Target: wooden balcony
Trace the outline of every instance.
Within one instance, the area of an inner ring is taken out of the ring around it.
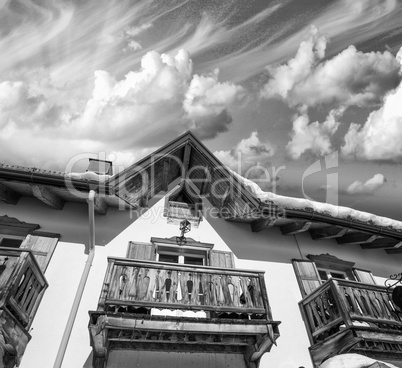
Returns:
[[[9,361],[7,367],[12,367],[20,361],[30,337],[28,332],[44,292],[47,287],[47,283],[37,262],[32,254],[29,250],[0,247],[0,332],[3,336],[7,347],[5,359]]]
[[[278,323],[272,319],[265,286],[263,272],[213,267],[194,266],[116,258],[109,258],[109,263],[97,310],[90,313],[90,322],[89,326],[91,341],[94,351],[94,367],[103,367],[110,349],[129,349],[170,351],[173,345],[176,352],[213,352],[245,354],[250,362],[257,363],[263,354],[269,350],[279,336]],[[205,312],[205,317],[197,317],[160,316],[153,313],[154,309]]]
[[[319,366],[323,360],[335,355],[350,352],[362,354],[376,359],[389,360],[402,360],[402,315],[397,313],[385,287],[376,285],[359,283],[352,281],[330,279],[299,303],[311,343],[310,352],[315,366]]]

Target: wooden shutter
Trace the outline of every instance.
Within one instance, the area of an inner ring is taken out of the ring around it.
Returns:
[[[209,265],[211,266],[225,268],[235,268],[235,266],[234,257],[232,252],[221,251],[215,250],[210,250],[209,255]]]
[[[292,260],[293,265],[297,278],[301,292],[304,297],[309,294],[321,285],[321,280],[314,262],[310,261],[302,260]]]
[[[27,235],[27,236],[21,245],[21,248],[24,248],[32,250],[32,252],[42,271],[44,273],[49,263],[59,239],[58,237],[45,236],[31,235]]]
[[[376,283],[373,276],[371,272],[366,270],[353,268],[353,271],[358,281],[368,284],[376,284]]]
[[[128,245],[127,253],[126,257],[128,258],[142,260],[146,260],[155,261],[156,259],[155,249],[155,245],[151,243],[136,242],[130,241]]]

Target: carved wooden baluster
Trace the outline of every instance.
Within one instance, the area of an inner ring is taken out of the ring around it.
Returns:
[[[203,276],[202,274],[198,274],[199,279],[198,294],[198,301],[200,305],[204,305],[205,301],[204,292],[204,288],[202,280]]]
[[[193,286],[192,274],[190,272],[188,276],[189,277],[187,281],[187,287],[188,299],[188,303],[191,303],[191,301],[193,289],[194,284]]]
[[[132,275],[130,281],[130,286],[128,294],[129,296],[136,299],[137,298],[138,288],[138,282],[139,268],[137,267],[135,267]]]

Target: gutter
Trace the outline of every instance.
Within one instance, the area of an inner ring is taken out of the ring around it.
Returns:
[[[90,190],[88,197],[89,223],[89,248],[87,260],[76,293],[70,313],[63,335],[56,358],[53,368],[60,368],[62,364],[74,323],[79,307],[82,297],[92,264],[95,254],[95,231],[94,210],[95,190]]]
[[[64,176],[59,177],[49,174],[26,171],[17,171],[14,169],[8,169],[0,166],[0,179],[9,180],[16,180],[22,182],[38,184],[55,186],[68,188],[67,183],[71,183],[75,189],[84,191],[88,192],[95,186],[99,188],[104,194],[110,192],[107,190],[109,187],[99,183],[100,182],[94,182],[92,183],[84,180],[80,180],[68,178]]]
[[[346,227],[357,230],[362,231],[373,234],[392,238],[401,241],[402,239],[402,232],[391,230],[387,228],[379,227],[376,225],[372,225],[351,220],[342,219],[318,213],[313,211],[313,212],[301,210],[289,209],[284,209],[285,214],[285,218],[294,219],[301,219],[305,220],[310,221],[320,222],[338,226]]]

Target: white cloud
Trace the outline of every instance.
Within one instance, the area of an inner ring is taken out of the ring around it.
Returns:
[[[379,189],[385,184],[387,180],[386,179],[383,174],[376,174],[371,178],[366,181],[367,182],[356,181],[347,187],[347,192],[350,194],[359,194],[361,193],[370,194]]]
[[[364,53],[357,50],[354,46],[350,46],[331,59],[324,61],[327,39],[320,34],[316,27],[312,27],[306,40],[301,43],[295,57],[283,65],[268,68],[272,77],[264,87],[261,93],[263,97],[268,98],[279,96],[288,102],[289,106],[316,106],[322,104],[334,104],[338,106],[369,106],[380,103],[383,97],[389,90],[394,88],[401,79],[399,75],[399,63],[388,50],[383,53],[377,52]]]
[[[270,172],[271,165],[270,160],[275,152],[274,148],[270,142],[260,140],[257,130],[251,133],[249,138],[242,139],[237,145],[230,150],[224,151],[217,151],[214,153],[220,161],[234,171],[247,178],[258,182],[260,186],[266,188],[272,184],[277,178],[272,178],[272,172]]]
[[[396,89],[388,94],[384,99],[383,105],[377,110],[371,112],[363,126],[352,123],[345,137],[345,143],[342,149],[342,153],[345,157],[354,158],[365,160],[383,160],[400,162],[402,159],[402,113],[401,109],[402,93],[402,82]],[[402,57],[402,47],[398,55]]]
[[[297,116],[293,122],[293,128],[291,134],[291,139],[287,145],[286,148],[289,155],[294,160],[299,159],[302,154],[307,151],[311,151],[313,154],[320,155],[324,155],[332,152],[331,137],[339,127],[340,123],[337,118],[342,114],[343,110],[331,110],[328,115],[324,123],[319,123],[318,121],[311,123],[307,114]]]
[[[209,75],[193,75],[192,62],[188,53],[182,49],[174,56],[149,51],[142,59],[140,69],[129,73],[119,81],[107,71],[99,70],[94,73],[94,81],[92,96],[88,98],[82,90],[73,84],[55,84],[45,70],[38,72],[26,72],[19,80],[0,82],[0,146],[8,148],[7,157],[19,157],[23,146],[6,144],[5,139],[16,140],[25,135],[24,130],[29,130],[32,137],[30,146],[33,151],[45,153],[44,148],[37,145],[46,143],[50,151],[58,149],[62,145],[66,157],[89,149],[128,152],[138,151],[146,147],[158,145],[189,129],[193,130],[200,138],[212,138],[221,132],[226,131],[232,119],[229,111],[232,105],[237,102],[243,93],[243,88],[227,82],[221,83],[218,79],[218,70]],[[47,159],[32,155],[30,159],[37,160],[33,165],[39,165]],[[67,144],[65,139],[69,139],[75,143]]]

